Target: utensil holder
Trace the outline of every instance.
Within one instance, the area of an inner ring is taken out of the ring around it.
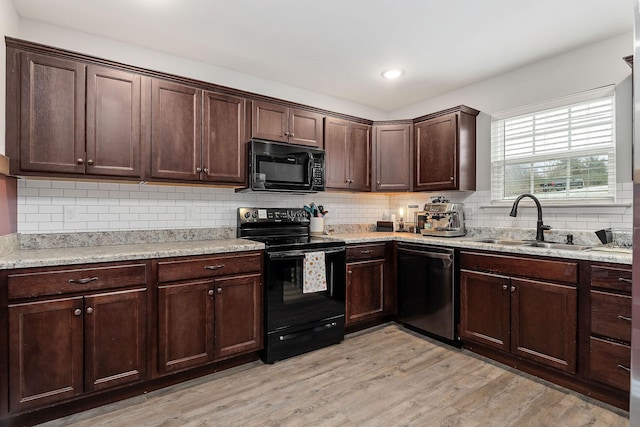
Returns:
[[[324,218],[320,217],[311,217],[310,220],[310,234],[313,235],[323,235],[324,231]]]

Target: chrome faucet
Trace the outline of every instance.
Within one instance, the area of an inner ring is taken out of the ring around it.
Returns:
[[[536,237],[536,241],[544,242],[544,230],[548,230],[551,229],[551,226],[543,225],[542,216],[542,210],[541,205],[539,201],[535,196],[531,194],[526,193],[519,196],[515,201],[512,207],[511,211],[509,215],[512,217],[517,217],[517,208],[519,203],[522,198],[527,197],[531,198],[535,203],[537,208],[537,212],[538,220],[537,218]]]

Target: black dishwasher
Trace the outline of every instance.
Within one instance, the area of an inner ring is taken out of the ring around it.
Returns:
[[[458,314],[458,291],[455,278],[455,253],[453,249],[448,248],[400,243],[397,248],[398,264],[398,320],[404,325],[412,329],[453,345],[459,346],[460,342],[456,330]]]

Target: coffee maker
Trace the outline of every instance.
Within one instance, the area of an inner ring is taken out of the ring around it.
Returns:
[[[415,213],[416,233],[420,233],[424,236],[453,237],[457,237],[466,235],[466,231],[464,219],[464,205],[461,203],[452,203],[445,199],[436,199],[429,203],[425,203],[423,211]]]

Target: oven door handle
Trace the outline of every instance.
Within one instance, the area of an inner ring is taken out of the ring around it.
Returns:
[[[284,341],[297,338],[307,336],[309,331],[300,331],[302,332],[297,332],[289,334],[281,335],[278,337],[279,341]],[[324,330],[330,329],[338,326],[338,322],[330,322],[312,329],[313,332],[320,332]]]
[[[346,252],[346,248],[330,249],[320,249],[320,247],[317,251],[311,250],[298,250],[278,252],[268,252],[267,254],[270,259],[279,259],[294,258],[303,256],[307,253],[316,252],[323,252],[328,255]]]

